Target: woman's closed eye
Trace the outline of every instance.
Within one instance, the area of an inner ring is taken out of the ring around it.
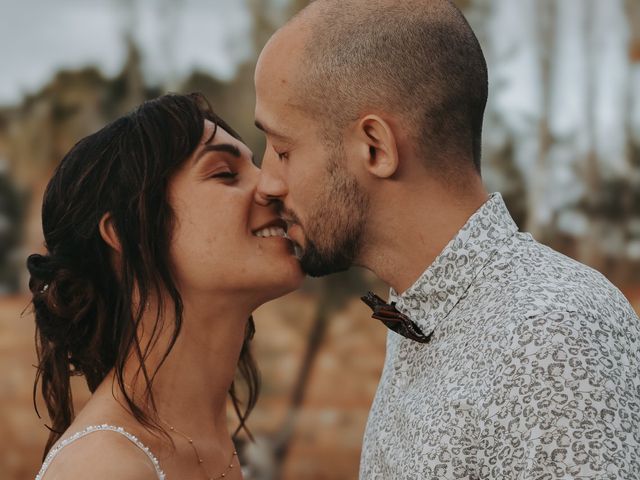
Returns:
[[[209,178],[216,178],[229,179],[234,179],[238,176],[238,172],[228,171],[220,171],[222,172],[217,172],[211,175]]]

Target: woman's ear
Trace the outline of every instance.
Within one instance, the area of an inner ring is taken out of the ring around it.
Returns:
[[[399,165],[399,158],[395,135],[389,123],[377,115],[371,114],[362,118],[358,125],[358,132],[362,142],[366,143],[367,151],[365,169],[378,178],[389,178],[395,174]]]
[[[102,238],[112,249],[118,253],[122,252],[121,246],[112,217],[110,212],[106,212],[102,217],[99,223],[99,228],[100,234]]]

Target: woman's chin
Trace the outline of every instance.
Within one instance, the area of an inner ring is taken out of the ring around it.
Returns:
[[[278,293],[277,297],[285,295],[294,291],[300,288],[304,280],[305,276],[301,269],[297,259],[295,261],[295,267],[286,276],[282,278],[282,281],[275,285],[276,289],[279,293]]]
[[[268,283],[263,285],[263,288],[258,288],[258,295],[261,299],[261,303],[265,303],[293,292],[299,288],[302,284],[304,279],[304,275],[296,259],[289,269],[270,275]]]

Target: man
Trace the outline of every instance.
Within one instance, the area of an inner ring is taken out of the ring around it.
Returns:
[[[503,479],[598,478],[640,479],[640,321],[624,297],[600,274],[534,241],[529,234],[518,232],[499,194],[487,194],[480,177],[480,138],[487,91],[485,58],[473,33],[459,10],[447,0],[317,0],[273,36],[262,52],[256,70],[256,125],[266,133],[267,144],[256,198],[263,203],[278,201],[290,226],[288,236],[298,245],[302,267],[311,275],[324,275],[358,265],[368,268],[391,286],[390,300],[401,314],[370,299],[377,315],[396,331],[389,333],[385,366],[366,429],[360,468],[360,479],[485,478]]]

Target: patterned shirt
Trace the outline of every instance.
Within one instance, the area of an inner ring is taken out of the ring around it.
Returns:
[[[429,342],[423,345],[389,331],[385,364],[366,428],[360,471],[360,480],[443,479],[640,479],[640,320],[624,296],[599,273],[534,241],[530,234],[519,232],[499,194],[493,194],[467,223],[414,285],[401,295],[391,290],[390,302],[416,322],[425,334],[433,333]]]

